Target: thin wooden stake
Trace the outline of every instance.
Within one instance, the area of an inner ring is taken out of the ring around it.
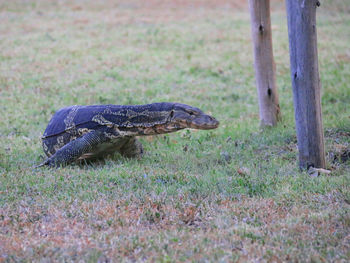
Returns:
[[[254,50],[256,81],[258,95],[260,119],[261,126],[275,126],[277,122],[281,117],[278,96],[275,77],[275,65],[273,55],[270,9],[270,0],[249,0],[251,18],[252,38],[253,38]]]
[[[303,169],[311,167],[325,168],[325,162],[324,141],[321,106],[320,91],[320,83],[318,67],[317,39],[316,22],[316,9],[320,4],[318,0],[286,0],[287,13],[288,17],[288,26],[290,53],[291,74],[292,82],[294,104],[297,136],[299,153],[299,166]]]

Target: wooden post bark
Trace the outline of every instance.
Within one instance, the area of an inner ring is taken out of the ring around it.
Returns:
[[[320,92],[320,83],[318,67],[317,39],[316,24],[316,9],[320,4],[318,0],[286,0],[290,54],[291,73],[297,137],[299,153],[299,165],[301,169],[307,169],[310,167],[325,168],[325,163],[324,140],[322,118]]]
[[[260,122],[261,126],[274,126],[280,118],[280,110],[277,90],[275,76],[275,65],[273,55],[270,9],[270,0],[249,0],[251,19],[252,36],[253,40],[254,52],[256,80],[257,90],[258,94]]]

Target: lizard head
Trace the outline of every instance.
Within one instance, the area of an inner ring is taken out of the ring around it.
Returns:
[[[179,129],[187,128],[200,129],[206,130],[209,129],[214,129],[219,126],[219,122],[213,117],[204,113],[200,109],[184,104],[174,103],[173,107],[169,114],[169,124]]]

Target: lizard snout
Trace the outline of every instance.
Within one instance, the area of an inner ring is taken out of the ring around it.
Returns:
[[[190,126],[191,128],[207,130],[205,129],[214,129],[218,127],[220,122],[213,117],[209,115],[204,114],[202,115],[196,116],[196,118],[191,121]]]

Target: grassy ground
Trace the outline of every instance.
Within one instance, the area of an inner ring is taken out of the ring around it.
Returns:
[[[279,262],[283,261],[344,262],[350,259],[350,163],[348,159],[350,148],[350,48],[350,14],[343,1],[323,1],[318,18],[319,55],[323,96],[322,100],[328,168],[332,174],[313,178],[297,169],[297,154],[290,79],[286,21],[283,4],[274,2],[272,20],[277,77],[283,120],[276,128],[260,131],[253,68],[249,18],[245,1],[197,1],[148,1],[142,4],[138,1],[89,1],[0,1],[0,262],[54,260],[61,261],[82,260],[90,262],[110,260],[162,262],[183,261]],[[175,101],[197,106],[221,120],[221,126],[215,131],[185,131],[167,135],[142,139],[147,154],[141,160],[127,160],[118,156],[92,166],[72,166],[55,170],[31,168],[44,159],[40,138],[52,114],[61,107],[76,104],[143,104],[158,101]]]

